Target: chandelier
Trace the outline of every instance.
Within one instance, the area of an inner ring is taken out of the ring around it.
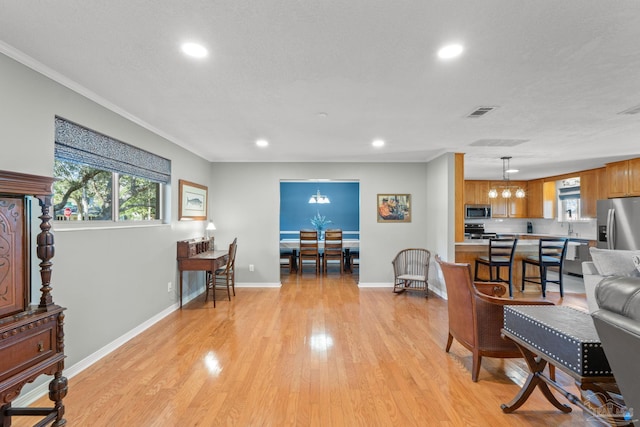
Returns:
[[[503,170],[502,178],[504,184],[496,188],[492,188],[489,190],[488,197],[493,199],[498,197],[498,189],[501,190],[500,194],[502,197],[507,199],[512,197],[512,189],[515,189],[515,198],[525,198],[525,191],[521,187],[517,186],[510,186],[509,174],[518,172],[518,169],[511,169],[510,164],[510,156],[501,157],[501,158],[503,165],[502,171]]]
[[[325,204],[331,203],[329,198],[325,195],[321,195],[319,189],[318,189],[316,194],[312,195],[308,203],[312,203]]]

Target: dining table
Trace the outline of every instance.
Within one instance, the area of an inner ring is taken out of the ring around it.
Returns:
[[[299,249],[300,243],[299,239],[281,239],[280,242],[280,249],[291,249],[293,253],[292,268],[297,270],[297,252]],[[350,251],[354,249],[359,249],[359,239],[343,239],[342,242],[343,248],[345,251],[345,264],[344,268],[348,271],[350,268]],[[324,240],[318,240],[318,249],[320,250],[324,248]]]

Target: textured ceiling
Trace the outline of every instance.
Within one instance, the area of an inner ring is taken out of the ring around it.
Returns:
[[[116,0],[101,2],[81,0],[35,1],[0,0],[0,51],[115,110],[210,161],[381,162],[425,162],[445,152],[464,152],[467,178],[500,179],[502,174],[501,156],[512,156],[511,166],[521,171],[511,179],[529,179],[599,166],[608,161],[640,156],[640,115],[617,114],[640,103],[640,2],[627,0],[445,1],[326,0],[313,2],[295,0],[219,1]],[[185,58],[178,47],[186,40],[201,42],[211,51],[203,61]],[[444,63],[434,55],[441,45],[454,41],[464,44],[466,50],[462,57]],[[514,147],[471,145],[478,140],[525,140]],[[465,117],[479,106],[499,107],[482,118]],[[270,140],[270,147],[261,150],[253,144],[258,137]],[[383,149],[371,148],[372,139],[383,138],[387,143]]]

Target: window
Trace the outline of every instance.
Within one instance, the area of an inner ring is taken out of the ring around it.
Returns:
[[[162,185],[170,182],[170,161],[153,154],[98,133],[56,116],[56,131],[54,176],[59,180],[54,183],[54,219],[73,221],[83,220],[104,221],[147,221],[160,220],[162,211]]]

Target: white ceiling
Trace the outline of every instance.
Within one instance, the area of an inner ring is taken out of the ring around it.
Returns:
[[[425,162],[445,152],[465,152],[466,178],[501,179],[503,156],[512,156],[511,167],[521,169],[511,179],[529,179],[599,166],[608,161],[640,156],[640,115],[618,114],[640,104],[640,2],[633,0],[500,0],[385,0],[265,0],[253,1],[231,0],[111,0],[106,2],[81,0],[0,0],[0,50],[211,161],[380,162]],[[203,60],[188,59],[180,52],[180,43],[195,40],[207,46],[211,55]],[[441,45],[455,41],[465,45],[464,55],[444,63],[434,55]],[[513,148],[472,146],[478,140],[526,140]],[[480,119],[465,117],[479,106],[499,107]],[[381,150],[370,146],[375,137],[388,142]],[[271,141],[265,150],[254,145],[259,137]]]

